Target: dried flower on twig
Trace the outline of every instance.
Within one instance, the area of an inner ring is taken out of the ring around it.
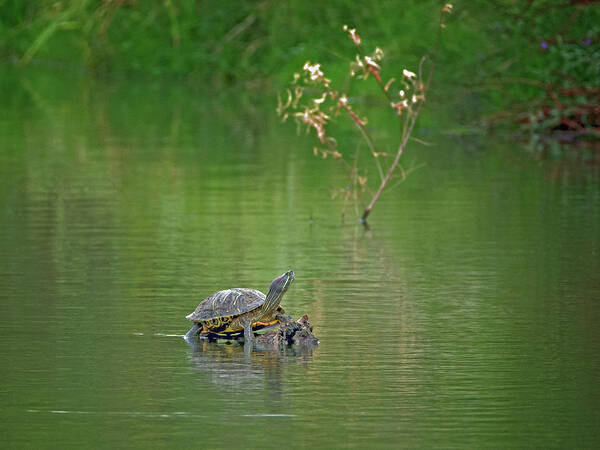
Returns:
[[[393,102],[389,105],[398,113],[396,114],[401,115],[403,110],[410,108],[406,99],[405,99],[399,102]]]
[[[361,42],[360,36],[357,34],[356,29],[351,29],[346,25],[344,25],[343,28],[344,31],[347,31],[350,37],[356,46],[360,46]]]
[[[326,86],[329,86],[330,80],[324,77],[324,73],[320,68],[320,64],[312,64],[308,61],[303,65],[303,70],[307,72],[309,75],[310,80],[315,82],[322,83]]]
[[[385,84],[382,80],[383,52],[378,46],[371,54],[366,54],[361,47],[362,41],[356,30],[344,24],[343,29],[357,47],[357,53],[349,66],[351,75],[365,80],[372,74],[390,106],[400,118],[402,124],[401,139],[395,151],[390,153],[379,151],[366,118],[360,116],[346,94],[331,87],[331,80],[326,78],[320,64],[313,64],[309,61],[304,64],[302,73],[293,75],[293,90],[288,89],[285,101],[278,97],[277,111],[285,119],[292,115],[299,127],[305,127],[307,132],[314,129],[321,146],[312,148],[314,155],[325,158],[329,156],[343,163],[349,173],[349,182],[345,189],[339,189],[332,194],[344,197],[344,203],[353,200],[358,215],[358,202],[367,194],[371,198],[360,217],[364,224],[384,189],[388,188],[391,181],[398,177],[393,173],[397,169],[402,172],[402,180],[406,174],[401,166],[400,161],[411,135],[420,111],[425,101],[425,96],[431,75],[426,83],[423,79],[422,60],[416,73],[406,69],[402,69],[402,76],[397,78],[389,78]],[[373,158],[379,177],[379,187],[372,191],[367,176],[359,176],[359,147],[352,164],[345,160],[343,154],[338,149],[338,142],[328,134],[326,129],[332,118],[344,113],[348,115],[360,133]],[[441,11],[440,30],[443,25],[443,15],[452,12],[452,4],[445,4]],[[390,89],[394,82],[401,84],[395,89]],[[388,161],[385,157],[392,157]]]

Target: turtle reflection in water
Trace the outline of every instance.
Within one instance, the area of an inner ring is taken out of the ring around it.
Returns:
[[[229,341],[217,343],[206,339],[194,339],[186,341],[190,348],[189,359],[192,366],[195,370],[206,375],[205,379],[217,386],[228,389],[255,390],[259,389],[263,390],[266,384],[269,389],[269,397],[284,400],[285,388],[287,382],[286,378],[299,371],[305,373],[304,369],[311,363],[315,345],[282,345],[275,347],[269,336],[276,335],[275,330],[256,336],[253,344],[252,355],[258,357],[246,358],[247,348]]]
[[[274,280],[266,296],[258,290],[242,288],[235,288],[216,292],[202,301],[193,313],[185,317],[195,323],[185,336],[187,340],[199,336],[216,339],[221,338],[229,339],[240,337],[243,332],[245,344],[251,344],[254,331],[277,325],[279,321],[275,316],[283,311],[279,306],[283,296],[295,278],[294,272],[290,270]]]

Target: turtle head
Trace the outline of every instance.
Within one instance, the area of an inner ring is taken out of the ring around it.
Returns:
[[[278,277],[272,282],[268,293],[265,301],[264,308],[269,311],[275,310],[279,305],[283,296],[295,278],[293,270],[290,270]]]

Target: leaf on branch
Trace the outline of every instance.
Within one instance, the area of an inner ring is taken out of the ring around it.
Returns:
[[[319,104],[323,103],[326,99],[327,94],[325,91],[320,98],[317,98],[312,101],[316,104]]]
[[[364,60],[367,66],[371,67],[378,70],[381,70],[381,68],[375,61],[372,57],[366,56],[365,55]]]
[[[403,73],[402,71],[403,76],[409,79],[413,79],[416,78],[416,74],[415,73],[410,71],[406,69],[403,69]]]
[[[360,128],[361,128],[367,125],[368,121],[366,118],[364,119],[359,118],[357,114],[349,107],[346,107],[346,109],[350,115],[355,124]]]
[[[368,71],[373,74],[373,75],[377,80],[380,84],[382,80],[380,76],[378,70],[374,69],[373,67],[369,66]]]

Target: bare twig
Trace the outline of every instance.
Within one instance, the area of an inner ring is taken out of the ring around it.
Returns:
[[[425,145],[431,145],[419,139],[411,137],[433,76],[441,41],[441,30],[444,26],[444,17],[451,12],[452,7],[449,3],[441,9],[438,33],[432,65],[425,82],[423,74],[424,57],[420,61],[417,73],[404,69],[401,77],[383,80],[380,65],[383,58],[383,51],[377,47],[372,54],[367,54],[361,45],[362,41],[355,29],[344,26],[344,29],[354,43],[358,53],[351,67],[351,75],[366,79],[370,77],[375,80],[394,113],[401,118],[402,126],[400,142],[393,154],[378,151],[378,147],[367,126],[367,120],[358,114],[345,94],[334,89],[331,80],[325,77],[321,65],[308,62],[304,65],[302,73],[294,76],[293,88],[288,90],[287,101],[278,100],[278,113],[284,118],[293,117],[299,125],[314,130],[323,148],[314,148],[314,153],[325,158],[330,156],[343,162],[348,171],[349,181],[346,190],[337,190],[335,195],[343,191],[345,211],[349,198],[353,200],[357,217],[359,213],[358,204],[363,197],[371,196],[360,217],[361,222],[366,225],[367,219],[384,190],[398,186],[414,168],[407,171],[399,164],[410,139]],[[379,177],[377,189],[370,189],[366,172],[359,172],[359,147],[350,165],[339,150],[337,140],[328,135],[327,129],[330,118],[337,115],[341,112],[347,114],[365,142],[377,169]],[[380,157],[393,156],[391,164],[384,169]],[[307,98],[316,91],[321,94],[313,98]],[[390,89],[393,83],[399,84],[400,88]],[[391,181],[401,178],[391,186]],[[400,178],[394,171],[400,170]]]

